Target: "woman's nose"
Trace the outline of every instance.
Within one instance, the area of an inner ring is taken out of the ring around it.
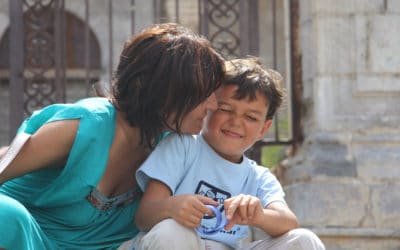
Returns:
[[[215,93],[213,93],[208,97],[206,107],[208,110],[216,110],[218,107],[217,101]]]

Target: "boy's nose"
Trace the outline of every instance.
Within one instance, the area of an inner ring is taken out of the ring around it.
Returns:
[[[241,122],[241,120],[237,114],[236,113],[232,113],[234,114],[231,114],[229,121],[231,125],[236,127],[240,126]]]

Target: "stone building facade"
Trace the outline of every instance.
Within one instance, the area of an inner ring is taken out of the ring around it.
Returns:
[[[400,249],[400,92],[400,35],[398,31],[400,23],[400,2],[395,0],[336,1],[330,0],[301,0],[300,5],[300,42],[302,51],[303,99],[303,128],[305,139],[300,151],[291,161],[285,173],[285,187],[289,203],[296,213],[304,226],[314,227],[316,232],[321,236],[328,249],[392,249]]]
[[[302,226],[310,228],[320,236],[329,250],[357,249],[370,250],[374,249],[387,250],[400,249],[400,58],[400,0],[298,0],[299,8],[299,38],[303,92],[302,99],[302,130],[305,138],[296,155],[288,160],[287,166],[283,168],[282,180],[290,207],[296,212]],[[114,68],[121,46],[131,33],[129,13],[125,11],[129,6],[114,4],[120,22],[114,21],[115,35],[113,39],[114,53],[110,54],[107,48],[110,41],[104,29],[107,0],[91,0],[91,27],[100,44],[102,65],[98,77],[106,82],[111,77],[106,63],[111,61]],[[8,108],[9,99],[7,82],[0,80],[0,144],[8,144]],[[151,1],[135,1],[139,10],[134,21],[137,31],[152,22]],[[8,0],[0,0],[0,37],[8,25]],[[75,0],[67,0],[65,8],[84,20],[84,13]],[[70,86],[70,101],[82,96],[82,88],[78,84]],[[260,33],[270,34],[270,30],[263,30],[266,26],[260,26]],[[193,6],[187,6],[188,15],[193,15]],[[284,8],[289,0],[277,0]],[[265,0],[260,0],[260,7],[266,9]],[[195,26],[194,22],[187,22],[187,26]]]

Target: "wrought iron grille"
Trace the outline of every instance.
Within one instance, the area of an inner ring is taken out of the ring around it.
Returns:
[[[65,102],[64,87],[61,83],[64,79],[63,75],[63,67],[61,57],[63,56],[62,47],[63,39],[59,30],[62,25],[62,20],[60,15],[62,6],[57,6],[58,2],[52,1],[24,1],[24,33],[25,63],[24,72],[24,113],[28,115],[38,108],[57,102]]]
[[[208,38],[217,49],[228,58],[255,55],[266,59],[268,66],[284,73],[286,77],[287,103],[283,111],[275,119],[273,128],[264,140],[258,143],[249,154],[256,159],[260,159],[261,148],[265,145],[281,145],[294,144],[301,140],[300,113],[301,74],[299,64],[300,60],[297,44],[297,11],[298,0],[187,0],[183,1],[175,0],[134,0],[116,1],[108,0],[102,1],[72,0],[9,0],[10,28],[3,35],[0,45],[0,78],[5,75],[1,73],[5,67],[10,84],[10,139],[14,134],[22,119],[33,111],[50,103],[67,101],[66,93],[70,87],[68,83],[71,79],[71,72],[78,70],[74,77],[80,75],[84,96],[90,95],[90,85],[95,79],[104,78],[110,83],[117,53],[115,49],[114,38],[118,33],[114,30],[119,26],[128,22],[131,26],[126,37],[141,29],[144,23],[177,22],[196,30]],[[99,8],[104,10],[104,26],[101,33],[107,35],[98,40],[99,32],[93,32],[94,25],[90,19]],[[76,2],[83,10],[80,16],[67,9],[64,5]],[[282,22],[285,10],[289,13],[284,21],[288,23],[288,32],[282,35]],[[131,21],[121,18],[122,11],[126,11]],[[4,51],[8,51],[9,61],[5,61]],[[282,46],[285,46],[285,55],[279,54]],[[10,42],[5,45],[4,37],[10,37]],[[116,10],[123,3],[129,7]],[[282,57],[286,60],[282,67]],[[80,36],[73,36],[74,32]]]

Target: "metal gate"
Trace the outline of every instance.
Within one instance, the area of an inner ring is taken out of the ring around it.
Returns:
[[[286,79],[287,101],[283,112],[279,114],[270,133],[249,152],[254,159],[260,160],[261,148],[266,145],[294,145],[301,140],[300,113],[301,79],[299,50],[297,46],[298,0],[188,0],[184,1],[174,0],[122,0],[118,1],[106,0],[100,1],[78,0],[9,0],[9,12],[10,22],[9,31],[4,32],[0,45],[0,70],[5,70],[9,83],[10,106],[9,131],[10,139],[14,135],[20,122],[33,111],[51,103],[66,102],[66,91],[69,87],[68,82],[73,71],[80,78],[86,96],[90,95],[90,85],[104,75],[111,79],[115,61],[115,43],[113,38],[119,25],[126,24],[120,17],[122,15],[129,16],[130,33],[136,33],[144,23],[177,22],[196,30],[207,37],[217,49],[228,57],[265,54],[269,61],[269,67],[283,71]],[[102,29],[107,38],[102,40],[97,38],[90,21],[94,10],[102,12],[106,25]],[[66,4],[75,4],[83,10],[80,15],[74,14]],[[127,5],[126,14],[122,14],[122,10],[117,10],[121,3]],[[279,66],[285,56],[284,68]],[[265,48],[265,44],[269,44],[268,53]],[[284,55],[280,52],[284,46]],[[106,59],[101,55],[108,54]]]

